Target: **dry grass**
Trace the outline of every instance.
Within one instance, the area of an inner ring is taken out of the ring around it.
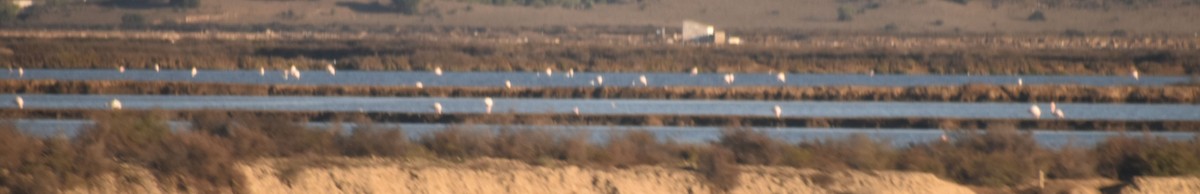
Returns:
[[[181,191],[196,192],[238,192],[243,178],[231,168],[234,164],[266,157],[316,158],[317,163],[285,165],[280,176],[286,180],[307,168],[326,165],[318,159],[346,156],[396,157],[401,158],[431,157],[454,161],[482,157],[507,158],[538,165],[561,164],[620,168],[641,165],[658,165],[691,169],[718,189],[726,190],[737,186],[738,165],[781,165],[816,169],[903,170],[927,172],[969,185],[996,186],[1020,185],[1035,177],[1038,170],[1045,170],[1051,178],[1086,178],[1098,176],[1125,178],[1146,175],[1200,175],[1200,141],[1170,141],[1156,138],[1114,137],[1091,149],[1068,148],[1053,150],[1040,147],[1028,133],[1000,127],[981,133],[967,132],[956,134],[950,142],[928,142],[899,147],[860,134],[838,139],[827,139],[787,143],[750,129],[726,128],[719,140],[709,143],[683,144],[660,140],[650,131],[612,132],[604,142],[589,142],[590,134],[585,132],[566,132],[543,129],[506,127],[495,131],[470,129],[454,126],[419,137],[411,142],[399,129],[377,129],[364,117],[352,118],[358,125],[348,134],[338,135],[338,128],[318,129],[304,127],[303,120],[272,116],[213,113],[193,115],[192,121],[213,123],[195,124],[192,130],[172,132],[166,127],[164,114],[120,111],[92,115],[97,124],[72,138],[34,138],[19,132],[10,124],[0,125],[0,171],[0,191],[19,193],[38,193],[77,186],[98,175],[117,172],[119,163],[148,168],[161,182]]]

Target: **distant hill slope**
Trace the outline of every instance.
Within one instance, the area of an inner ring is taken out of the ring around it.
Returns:
[[[413,15],[401,15],[388,10],[388,1],[377,4],[367,0],[259,1],[253,0],[203,0],[200,8],[182,12],[167,8],[117,8],[94,5],[75,6],[36,12],[23,23],[39,25],[121,24],[123,16],[134,14],[144,16],[146,23],[186,23],[232,25],[277,24],[306,26],[350,25],[359,26],[405,26],[410,25],[498,27],[582,26],[587,25],[614,26],[654,26],[677,27],[682,19],[692,19],[713,24],[719,28],[732,29],[781,29],[800,32],[856,32],[953,33],[960,32],[983,33],[1062,33],[1067,31],[1100,34],[1178,34],[1192,35],[1200,31],[1195,19],[1200,17],[1200,6],[1185,0],[1175,1],[1132,1],[1122,4],[1104,0],[1063,2],[1052,4],[1034,4],[1041,1],[976,1],[958,0],[966,3],[944,0],[857,1],[853,0],[655,0],[633,1],[621,4],[596,4],[590,9],[563,8],[559,6],[501,6],[446,0],[425,0],[420,13]],[[1045,21],[1030,21],[1030,15],[1040,10]],[[851,21],[838,21],[838,10],[845,10]]]

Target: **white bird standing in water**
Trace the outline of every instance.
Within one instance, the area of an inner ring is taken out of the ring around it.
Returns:
[[[196,77],[196,76],[198,72],[196,68],[194,66],[191,71],[191,75],[193,78]]]
[[[260,68],[260,76],[265,76],[265,68],[261,67]]]
[[[578,116],[581,115],[580,110],[578,106],[575,106],[573,109],[573,113]]]
[[[1054,111],[1054,115],[1059,119],[1063,119],[1065,118],[1065,114],[1061,109],[1057,109],[1059,110]]]
[[[494,103],[491,97],[485,97],[484,102],[484,103],[486,106],[486,113],[489,114],[493,111],[492,110]]]
[[[512,87],[512,85],[510,81],[509,80],[505,80],[505,88],[507,89],[511,89]]]
[[[545,74],[546,72],[547,77],[551,77],[552,75],[552,69],[548,67],[548,68],[545,69]]]
[[[23,67],[18,67],[18,73],[19,77],[23,77],[24,71],[23,72]]]
[[[160,68],[159,64],[155,64],[154,66],[155,72],[160,72]]]
[[[868,74],[870,76],[868,77],[873,77],[875,76],[875,72],[874,70],[870,70]]]
[[[328,64],[326,68],[327,70],[330,74],[332,76],[336,75],[336,70],[332,64]]]
[[[23,109],[24,102],[22,97],[18,96],[16,96],[14,100],[15,105],[19,108],[17,109]]]
[[[439,102],[435,102],[432,107],[434,110],[436,114],[441,115],[442,113],[442,106]]]
[[[123,66],[119,66],[118,71],[119,69],[119,73],[124,73],[125,71],[125,67]]]
[[[691,70],[691,76],[695,76],[698,75],[698,69],[697,67],[693,67]]]
[[[949,142],[949,139],[945,132],[946,131],[943,131],[940,137],[940,140],[943,142]]]
[[[112,110],[120,110],[122,109],[122,105],[120,101],[118,99],[114,98],[114,99],[110,101],[109,105]]]
[[[596,80],[596,84],[599,85],[603,85],[603,77],[599,75],[597,75]]]
[[[423,83],[421,82],[416,82],[415,85],[416,88],[423,88]]]
[[[296,78],[297,80],[301,79],[301,72],[293,66],[291,70],[291,72],[292,76]]]
[[[1053,113],[1057,111],[1056,104],[1055,102],[1051,102],[1050,105],[1050,112]]]
[[[573,78],[573,77],[575,73],[574,74],[574,70],[572,67],[567,74],[567,78]]]
[[[1131,67],[1131,76],[1136,80],[1140,80],[1139,75],[1139,73],[1137,69],[1133,67]]]
[[[776,76],[779,82],[780,81],[782,83],[786,83],[786,74],[782,72],[781,72],[776,75]]]
[[[434,72],[435,75],[438,76],[442,76],[443,74],[443,72],[441,68],[439,67],[435,67]]]
[[[781,118],[782,112],[782,110],[780,106],[779,105],[775,105],[773,109],[773,111],[775,115],[776,118]]]
[[[639,79],[640,83],[644,86],[648,86],[648,81],[645,75],[640,75]]]
[[[729,73],[724,76],[724,80],[727,85],[731,85],[735,80],[735,78],[733,74]]]
[[[1040,108],[1036,105],[1032,105],[1029,110],[1029,112],[1035,119],[1039,119],[1041,114],[1041,112]]]
[[[1018,86],[1023,86],[1023,80],[1022,78],[1018,78],[1017,82],[1018,84]]]

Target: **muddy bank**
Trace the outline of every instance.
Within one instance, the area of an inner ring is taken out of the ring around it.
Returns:
[[[904,87],[882,86],[829,86],[795,87],[648,87],[627,88],[607,87],[544,88],[456,87],[436,87],[420,88],[401,86],[325,86],[303,85],[270,85],[178,82],[100,81],[14,80],[0,80],[0,93],[47,94],[127,94],[150,95],[232,95],[255,96],[367,96],[390,97],[489,97],[512,98],[571,98],[594,99],[694,99],[717,100],[811,100],[834,101],[917,101],[940,102],[1044,102],[1111,103],[1199,103],[1200,85],[1158,86],[1098,86],[1076,85],[1030,85],[1024,86],[975,84],[940,86],[910,86]]]
[[[445,114],[358,112],[290,111],[207,110],[186,110],[174,111],[152,110],[122,110],[142,112],[153,111],[176,118],[191,118],[195,115],[216,113],[221,114],[266,117],[278,117],[300,119],[311,121],[343,121],[358,117],[365,117],[376,122],[411,123],[501,124],[544,125],[596,125],[649,126],[742,126],[765,127],[821,127],[882,129],[893,128],[966,129],[1012,128],[1023,129],[1101,131],[1123,130],[1138,131],[1200,131],[1200,121],[1120,121],[1098,120],[1042,119],[975,119],[953,118],[832,118],[810,117],[788,117],[780,119],[772,117],[744,116],[670,115],[585,115],[581,116],[562,114]],[[35,109],[17,110],[0,110],[0,116],[10,118],[86,119],[90,115],[109,111],[107,110],[52,109]]]
[[[533,166],[520,162],[496,159],[477,159],[459,162],[412,160],[358,159],[338,159],[335,165],[304,167],[296,167],[293,161],[276,159],[238,165],[240,174],[246,177],[245,190],[249,193],[718,193],[695,172],[674,167],[656,166],[636,166],[628,168],[595,168],[571,166]],[[731,189],[730,193],[958,193],[975,193],[969,189],[926,173],[885,171],[860,172],[856,171],[822,172],[816,170],[774,167],[741,166],[742,173],[737,177],[743,184]],[[139,191],[145,193],[173,193],[157,184],[143,173],[139,176],[126,177],[124,181],[112,179],[83,188],[73,190],[65,193],[105,193],[129,191]]]

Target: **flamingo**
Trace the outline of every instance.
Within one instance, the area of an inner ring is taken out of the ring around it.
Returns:
[[[160,72],[160,68],[159,64],[155,64],[154,66],[155,72]]]
[[[484,99],[484,103],[486,106],[486,113],[489,114],[493,111],[492,110],[494,103],[492,99],[493,98],[487,97]]]
[[[730,73],[731,74],[726,74],[724,77],[724,81],[725,81],[727,85],[731,85],[735,80],[735,79],[734,75]]]
[[[642,85],[647,86],[648,86],[648,82],[646,76],[644,75],[640,75],[639,80]]]
[[[599,75],[597,75],[596,80],[596,84],[599,85],[603,85],[603,77]]]
[[[23,109],[24,102],[22,97],[18,96],[16,96],[14,100],[15,105],[19,108],[17,109]]]
[[[1140,80],[1139,77],[1139,73],[1136,68],[1131,67],[1131,76],[1136,80]]]
[[[1065,113],[1060,109],[1057,110],[1053,112],[1055,116],[1059,119],[1064,119],[1065,117]]]
[[[124,66],[120,66],[118,67],[119,73],[123,73],[125,72],[125,68]]]
[[[331,76],[335,76],[336,74],[336,70],[332,64],[328,64],[326,68],[328,72],[329,72]]]
[[[435,102],[432,107],[434,110],[436,114],[441,115],[442,113],[442,106],[439,102]]]
[[[118,99],[114,98],[114,99],[110,101],[109,105],[112,110],[121,110],[122,108],[122,104]]]
[[[783,83],[786,83],[786,74],[782,72],[781,72],[776,75],[776,76],[779,81]]]
[[[1029,110],[1029,112],[1035,119],[1039,119],[1041,114],[1041,112],[1040,108],[1036,105],[1032,105]]]
[[[691,70],[691,76],[695,76],[698,75],[698,68],[694,66]]]
[[[779,105],[775,105],[773,109],[774,114],[776,118],[781,118],[782,114],[782,110],[780,106]]]
[[[511,89],[512,87],[512,85],[510,81],[509,80],[505,80],[505,88],[507,89]]]
[[[423,83],[421,82],[416,82],[415,85],[416,88],[423,88]]]
[[[198,72],[196,68],[194,66],[191,71],[191,75],[193,78],[196,77],[196,76]]]
[[[438,76],[442,76],[443,74],[443,72],[441,68],[439,67],[435,67],[434,72],[435,75]]]
[[[297,79],[298,81],[301,77],[301,73],[293,64],[290,69],[291,75]]]

